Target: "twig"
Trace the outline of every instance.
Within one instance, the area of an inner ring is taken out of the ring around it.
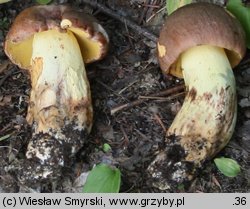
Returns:
[[[134,85],[137,81],[136,79],[135,81],[134,81],[123,88],[118,92],[119,95],[125,91],[125,90]]]
[[[108,90],[110,91],[115,95],[124,99],[125,99],[123,96],[117,93],[115,92],[117,91],[115,91],[107,85],[98,79],[96,80],[97,82],[98,83],[104,87]]]
[[[154,118],[160,125],[165,133],[167,132],[167,130],[164,124],[161,119],[158,115],[159,114],[154,114]]]
[[[160,8],[160,6],[158,5],[144,4],[142,4],[143,7],[147,7],[156,8]]]
[[[171,96],[165,97],[165,99],[159,100],[154,100],[157,102],[165,102],[173,100],[178,98],[185,97],[185,95],[188,93],[185,91],[178,93]]]
[[[125,22],[125,28],[128,35],[128,39],[130,44],[132,48],[134,48],[133,43],[131,39],[131,37],[127,26],[127,22]]]
[[[155,100],[165,100],[166,98],[165,97],[153,96],[139,96],[138,99],[142,99]]]
[[[146,29],[138,25],[131,21],[126,19],[125,17],[118,14],[113,11],[102,4],[92,0],[82,0],[82,2],[91,6],[91,7],[95,7],[101,11],[102,12],[108,15],[113,18],[122,22],[125,24],[127,24],[127,26],[136,32],[136,33],[141,34],[152,41],[155,42],[157,41],[157,36],[152,33]]]
[[[147,12],[149,8],[148,7],[144,7],[139,18],[138,24],[141,25],[142,22],[144,17]],[[150,0],[146,0],[145,4],[146,2],[146,4],[150,3]]]
[[[131,102],[115,107],[111,109],[111,115],[115,114],[115,113],[124,109],[130,108],[134,106],[136,106],[148,100],[148,98],[143,98],[142,100],[142,98]],[[176,93],[182,90],[184,90],[185,86],[186,85],[178,85],[180,86],[176,86],[154,94],[148,95],[148,97],[155,97],[166,96],[171,94]]]
[[[177,98],[185,95],[187,93],[185,92],[181,92],[176,94],[175,94],[171,96],[166,97],[162,97],[146,96],[139,96],[139,99],[141,99],[154,100],[162,102],[163,101],[170,101]]]
[[[159,13],[163,11],[164,9],[165,11],[165,7],[163,7],[160,9],[155,13],[149,17],[146,21],[147,24],[153,17],[154,17]]]
[[[138,129],[134,129],[143,139],[149,141],[148,137],[140,131]]]
[[[16,152],[17,154],[18,152],[18,150],[9,146],[0,146],[0,148],[8,148]]]
[[[121,143],[125,146],[127,146],[129,142],[129,139],[127,134],[124,129],[122,125],[121,124],[120,128],[124,136],[124,141]]]

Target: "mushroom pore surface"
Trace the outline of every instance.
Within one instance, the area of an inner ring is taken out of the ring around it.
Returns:
[[[5,51],[11,60],[21,68],[28,69],[30,68],[30,61],[32,53],[32,43],[34,34],[52,29],[65,30],[70,30],[76,38],[80,47],[83,59],[85,63],[93,62],[104,57],[107,52],[109,39],[107,33],[95,18],[83,12],[70,7],[71,6],[59,5],[41,5],[27,8],[18,15],[12,25],[7,35],[4,46]]]

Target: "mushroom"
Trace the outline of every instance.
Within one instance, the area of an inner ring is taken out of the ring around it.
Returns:
[[[171,74],[180,78],[184,78],[187,93],[182,106],[168,130],[165,142],[166,148],[157,155],[153,162],[149,165],[148,170],[153,180],[153,185],[163,190],[175,188],[178,184],[190,182],[196,175],[198,170],[210,159],[222,149],[228,142],[232,136],[235,127],[237,112],[237,102],[235,78],[232,70],[241,60],[245,53],[245,34],[239,22],[228,12],[223,8],[214,4],[204,3],[194,3],[180,8],[170,15],[167,19],[160,33],[158,44],[158,57],[161,69],[166,74]]]
[[[41,178],[46,178],[50,175],[53,175],[53,168],[62,168],[69,157],[73,156],[82,146],[92,126],[93,112],[92,108],[90,88],[85,69],[85,63],[89,63],[102,59],[107,52],[109,40],[107,34],[101,25],[92,17],[80,11],[78,11],[68,6],[60,5],[44,5],[42,6],[34,6],[26,9],[19,14],[14,21],[7,35],[4,46],[5,52],[12,62],[24,69],[28,70],[31,78],[31,87],[30,101],[28,109],[27,118],[28,123],[32,125],[32,138],[29,143],[26,154],[27,158],[39,162],[39,170],[36,179]],[[31,165],[29,169],[34,169]]]

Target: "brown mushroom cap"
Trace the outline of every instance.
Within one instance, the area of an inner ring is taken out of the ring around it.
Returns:
[[[4,48],[6,53],[15,64],[19,65],[19,67],[29,69],[32,52],[32,48],[33,34],[53,29],[64,30],[69,30],[73,32],[77,40],[80,47],[84,62],[89,63],[101,59],[106,53],[108,49],[108,44],[109,40],[107,35],[103,28],[97,22],[94,18],[82,12],[76,10],[68,6],[62,5],[42,5],[38,6],[34,6],[26,9],[18,15],[13,23],[11,28],[6,37]]]
[[[192,47],[200,45],[211,45],[220,47],[225,49],[227,55],[232,67],[236,66],[244,56],[246,50],[245,37],[245,33],[242,27],[236,18],[235,18],[222,7],[208,3],[194,3],[182,7],[171,14],[167,19],[160,33],[160,36],[158,42],[158,57],[160,66],[164,73],[169,73],[182,78],[182,71],[180,65],[179,59],[178,59],[183,52]]]

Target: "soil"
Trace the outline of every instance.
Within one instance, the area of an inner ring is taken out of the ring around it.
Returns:
[[[110,47],[108,55],[101,61],[86,66],[92,94],[94,113],[94,121],[92,130],[84,145],[76,155],[72,164],[63,170],[64,175],[54,180],[50,180],[33,185],[26,184],[20,180],[19,175],[25,168],[24,163],[27,146],[32,133],[31,127],[26,121],[27,108],[29,103],[30,83],[29,75],[10,62],[4,53],[1,46],[0,51],[0,192],[72,192],[81,191],[80,179],[97,163],[107,161],[121,170],[122,178],[120,192],[250,192],[250,160],[249,156],[250,148],[250,56],[249,50],[243,61],[234,69],[237,84],[238,102],[238,116],[235,131],[232,138],[225,148],[214,157],[227,157],[235,160],[241,165],[241,172],[234,178],[225,177],[217,168],[212,160],[206,162],[203,168],[199,170],[197,177],[188,185],[179,185],[171,190],[160,190],[152,186],[152,181],[146,171],[158,152],[163,149],[166,131],[170,125],[181,106],[185,95],[184,91],[173,91],[170,97],[163,96],[151,97],[165,90],[181,85],[184,81],[168,76],[163,76],[157,61],[155,43],[108,14],[85,4],[80,0],[76,1],[66,0],[54,0],[53,3],[58,4],[67,3],[94,15],[105,28],[110,38]],[[146,29],[157,36],[164,20],[167,16],[164,8],[165,0],[107,0],[99,2],[118,14]],[[0,41],[2,46],[9,27],[17,14],[25,8],[35,4],[34,1],[17,0],[0,5]],[[114,108],[149,95],[141,102],[124,108],[114,113]],[[106,154],[102,151],[102,147],[106,142],[111,146],[113,152]],[[223,4],[223,1],[213,1],[214,3]]]

